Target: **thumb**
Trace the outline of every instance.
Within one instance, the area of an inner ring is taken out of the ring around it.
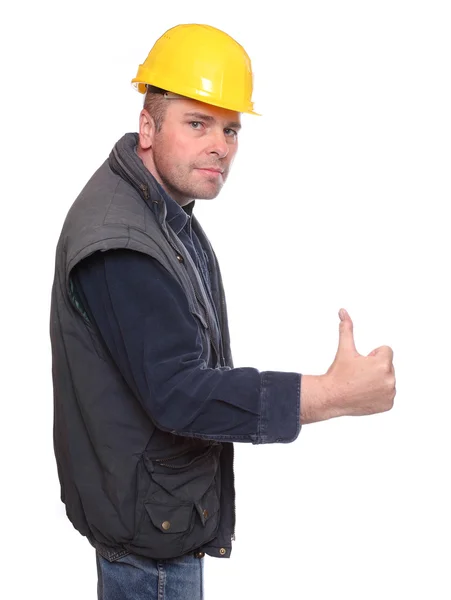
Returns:
[[[358,354],[355,345],[353,330],[353,322],[346,310],[342,308],[339,312],[340,321],[339,328],[339,341],[337,354],[345,352],[346,353]]]

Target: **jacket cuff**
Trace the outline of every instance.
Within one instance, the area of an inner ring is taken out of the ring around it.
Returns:
[[[301,429],[300,412],[300,398],[301,374],[297,373],[286,373],[278,371],[266,371],[261,373],[260,408],[260,418],[258,439],[256,443],[260,444],[275,443],[291,443],[298,437]]]

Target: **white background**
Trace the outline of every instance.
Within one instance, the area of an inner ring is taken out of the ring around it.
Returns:
[[[448,1],[281,0],[275,3],[194,1],[58,2],[6,2],[1,15],[2,294],[1,548],[1,598],[96,599],[95,552],[68,522],[61,503],[52,446],[52,395],[48,316],[55,246],[65,214],[83,185],[125,132],[136,130],[142,98],[129,84],[157,37],[177,23],[200,22],[220,27],[238,40],[250,54],[255,72],[255,103],[261,117],[244,116],[240,150],[226,188],[215,201],[199,201],[195,209],[220,258],[228,299],[235,366],[319,374],[325,372],[334,358],[338,336],[338,308],[346,307],[354,320],[357,349],[364,355],[383,343],[393,347],[398,389],[394,410],[379,416],[340,419],[306,426],[293,445],[237,446],[237,538],[230,561],[206,559],[206,600],[299,598],[303,600],[450,599],[450,385],[450,238],[449,227],[451,136],[451,21]]]

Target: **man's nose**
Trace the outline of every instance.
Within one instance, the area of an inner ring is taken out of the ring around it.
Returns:
[[[211,137],[210,144],[208,151],[211,154],[216,154],[220,158],[224,158],[228,155],[229,151],[229,145],[227,141],[226,137],[223,131],[217,131],[211,133]]]

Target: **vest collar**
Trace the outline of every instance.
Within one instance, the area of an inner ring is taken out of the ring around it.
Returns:
[[[119,176],[130,183],[140,194],[159,219],[166,220],[177,235],[183,229],[192,214],[195,203],[195,200],[184,207],[180,206],[161,186],[146,167],[136,152],[139,138],[138,133],[127,133],[115,144],[109,156],[108,161],[110,168]]]

